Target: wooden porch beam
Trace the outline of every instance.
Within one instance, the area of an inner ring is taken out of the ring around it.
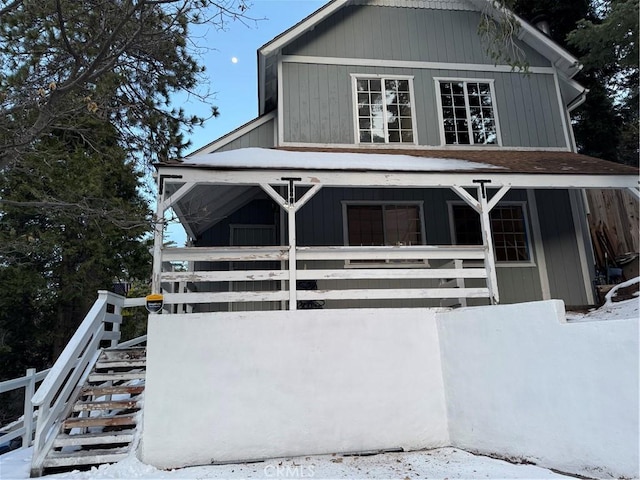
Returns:
[[[322,188],[322,184],[317,184],[313,186],[295,203],[295,210],[296,212],[303,206]]]
[[[481,212],[481,207],[480,202],[471,195],[463,188],[456,185],[450,187],[461,199],[465,201],[465,203],[475,210],[479,215]]]
[[[264,183],[260,183],[260,187],[281,207],[286,210],[288,203],[271,185]]]
[[[198,184],[195,182],[188,182],[178,188],[178,190],[171,195],[162,202],[162,209],[163,213],[169,208],[193,189]]]
[[[497,191],[488,203],[488,208],[490,212],[497,204],[506,194],[510,189],[512,187],[509,185],[504,185]]]

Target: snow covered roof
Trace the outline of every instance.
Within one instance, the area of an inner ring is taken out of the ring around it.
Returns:
[[[279,149],[245,148],[235,150],[191,156],[185,159],[181,166],[190,166],[231,169],[285,169],[308,170],[347,170],[424,172],[469,171],[503,168],[498,166],[456,158],[418,157],[407,154],[359,153],[341,151],[335,152],[311,150],[295,151]]]
[[[248,148],[189,156],[178,163],[161,165],[212,169],[307,170],[359,171],[383,172],[387,171],[433,173],[437,172],[511,174],[596,175],[620,175],[637,177],[639,171],[635,168],[567,151],[499,150],[490,147],[472,150],[399,149],[379,148],[327,148],[305,147],[281,147],[272,149],[262,148]]]

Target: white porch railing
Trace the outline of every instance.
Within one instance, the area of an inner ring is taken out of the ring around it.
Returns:
[[[0,382],[0,394],[24,389],[24,394],[23,417],[0,428],[0,443],[11,442],[20,438],[21,442],[20,448],[26,448],[30,446],[33,438],[35,421],[35,413],[31,399],[35,391],[36,385],[44,380],[50,369],[48,369],[38,372],[34,369],[27,369],[25,376],[12,379]]]
[[[181,304],[190,306],[179,311],[188,312],[202,304],[239,304],[249,302],[281,302],[281,308],[286,308],[285,302],[291,299],[290,288],[296,289],[294,297],[299,302],[315,302],[351,300],[356,301],[406,299],[460,299],[458,303],[464,305],[467,298],[490,298],[490,291],[487,285],[488,274],[484,264],[485,256],[484,248],[475,246],[421,246],[365,247],[300,247],[296,249],[297,270],[295,274],[296,283],[289,282],[291,275],[288,264],[289,254],[288,247],[195,247],[166,249],[163,253],[163,262],[182,263],[183,271],[165,271],[160,276],[164,291],[165,304]],[[301,289],[297,282],[313,282],[315,289]],[[473,279],[481,286],[465,286],[465,280]],[[270,289],[255,288],[267,280]],[[234,262],[242,262],[243,269],[238,269]],[[216,310],[226,309],[224,305]]]
[[[145,336],[120,344],[120,328],[123,318],[120,311],[125,307],[144,306],[145,298],[128,299],[110,292],[99,291],[98,298],[38,389],[30,400],[33,408],[37,408],[37,419],[33,444],[32,473],[41,474],[44,459],[53,442],[60,424],[70,412],[78,392],[93,366],[102,347],[131,346],[147,341]],[[34,418],[32,413],[24,418]]]

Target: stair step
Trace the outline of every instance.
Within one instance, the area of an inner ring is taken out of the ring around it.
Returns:
[[[136,425],[137,421],[137,414],[133,414],[112,416],[94,417],[75,417],[66,419],[63,423],[63,429],[67,429],[87,427],[112,426],[127,426]]]
[[[118,410],[133,409],[138,408],[138,400],[125,400],[123,401],[103,401],[83,402],[79,402],[74,405],[73,411],[77,412],[82,411],[111,410]]]
[[[129,453],[128,447],[99,450],[80,450],[73,452],[57,452],[53,451],[48,454],[44,461],[44,468],[100,464],[117,462],[127,457]]]
[[[100,360],[96,363],[95,368],[98,369],[125,368],[142,368],[146,367],[146,359],[132,359],[130,360]]]
[[[141,394],[144,390],[144,385],[124,385],[120,386],[108,386],[104,387],[96,386],[87,386],[82,389],[81,396],[88,396],[99,397],[107,395],[112,395],[125,394],[136,395]]]
[[[105,360],[129,360],[144,359],[146,356],[146,348],[141,348],[112,349],[103,350],[100,356],[100,361]]]
[[[135,430],[122,430],[124,431],[103,432],[71,435],[65,434],[59,434],[56,438],[53,445],[53,448],[69,446],[94,445],[129,443],[133,441],[135,433]]]
[[[90,373],[88,380],[90,382],[118,381],[144,379],[146,374],[143,370],[139,372],[125,372],[103,373]]]

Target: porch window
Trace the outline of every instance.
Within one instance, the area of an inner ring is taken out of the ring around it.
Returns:
[[[441,132],[443,143],[454,145],[458,144],[469,145],[487,145],[500,143],[495,107],[492,81],[483,81],[436,79],[438,89],[441,118]]]
[[[512,205],[500,205],[493,208],[490,213],[491,226],[494,245],[495,257],[497,262],[532,262],[531,249],[523,204],[514,204]],[[463,204],[452,204],[450,207],[452,223],[453,242],[458,245],[483,245],[480,220],[478,213],[468,206]]]
[[[357,246],[380,246],[419,245],[423,244],[422,224],[420,212],[420,205],[411,204],[403,205],[390,204],[370,205],[351,205],[347,204],[346,209],[348,240],[348,245]]]
[[[353,76],[354,82],[354,96],[356,100],[356,137],[360,143],[382,144],[387,143],[415,143],[415,121],[412,103],[413,94],[412,77],[395,77],[391,78],[378,76],[365,78],[360,76]]]

